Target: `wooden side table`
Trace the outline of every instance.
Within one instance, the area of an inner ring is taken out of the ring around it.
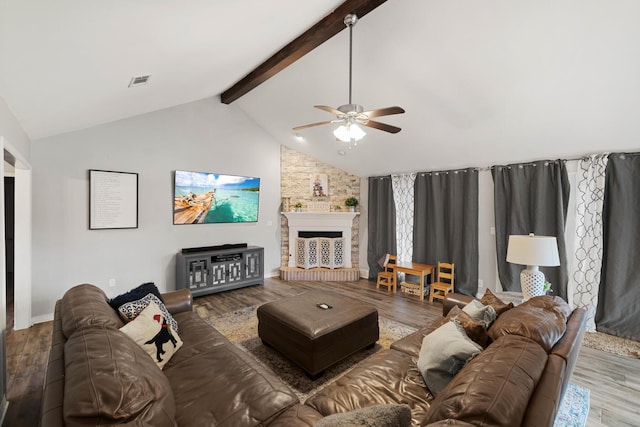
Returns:
[[[398,262],[394,265],[390,264],[389,267],[393,267],[394,274],[400,272],[411,275],[419,276],[420,280],[419,284],[403,283],[403,286],[410,288],[419,290],[420,294],[420,300],[424,300],[424,294],[425,282],[430,283],[426,279],[433,271],[433,265],[410,262]]]

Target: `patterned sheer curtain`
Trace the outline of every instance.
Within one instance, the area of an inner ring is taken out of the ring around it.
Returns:
[[[576,223],[575,250],[573,264],[573,270],[569,276],[569,289],[573,294],[573,305],[587,310],[587,318],[586,331],[595,331],[595,312],[597,307],[603,254],[603,224],[602,220],[605,184],[605,175],[608,159],[608,154],[600,154],[579,160],[576,181],[577,192],[576,197]]]
[[[411,173],[402,175],[392,175],[393,195],[395,203],[396,213],[396,232],[397,252],[398,260],[401,261],[411,262],[413,253],[413,227],[414,205],[414,189],[416,173]]]

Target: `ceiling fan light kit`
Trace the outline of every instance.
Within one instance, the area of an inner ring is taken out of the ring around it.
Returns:
[[[339,127],[333,131],[335,137],[340,141],[347,143],[349,149],[357,145],[357,141],[361,140],[366,134],[360,126],[365,126],[391,133],[398,133],[401,129],[398,127],[379,122],[370,119],[373,117],[377,117],[396,114],[403,114],[405,110],[397,106],[383,108],[367,111],[360,105],[352,103],[352,57],[353,35],[353,27],[357,21],[357,16],[354,14],[350,14],[345,17],[344,22],[349,29],[350,42],[349,43],[349,103],[335,108],[322,105],[316,105],[314,107],[335,115],[335,119],[299,126],[292,129],[296,132],[311,127],[328,124],[339,123]],[[344,150],[339,150],[338,153],[343,155]]]
[[[354,143],[362,139],[366,134],[357,124],[354,123],[349,125],[341,125],[333,132],[335,137],[339,140],[343,142],[347,142],[354,141]]]

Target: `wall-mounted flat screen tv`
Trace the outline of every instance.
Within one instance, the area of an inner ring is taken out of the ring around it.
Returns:
[[[175,171],[174,200],[174,224],[233,223],[258,222],[260,178],[217,174],[203,172]]]

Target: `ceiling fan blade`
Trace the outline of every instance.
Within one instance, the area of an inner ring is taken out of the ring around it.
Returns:
[[[373,128],[391,133],[397,133],[401,131],[401,128],[387,124],[371,120],[367,120],[369,121],[365,121],[361,122],[362,125]]]
[[[334,120],[328,120],[330,121],[325,121],[313,123],[296,127],[293,128],[293,131],[296,131],[304,129],[311,127],[328,124],[330,124],[334,122]]]
[[[397,106],[388,107],[384,108],[376,109],[364,112],[362,114],[370,118],[375,117],[391,115],[397,114],[401,114],[406,111],[402,108]]]
[[[337,116],[342,115],[344,115],[344,113],[332,107],[329,106],[319,105],[314,106],[314,107],[324,111],[328,112]]]

